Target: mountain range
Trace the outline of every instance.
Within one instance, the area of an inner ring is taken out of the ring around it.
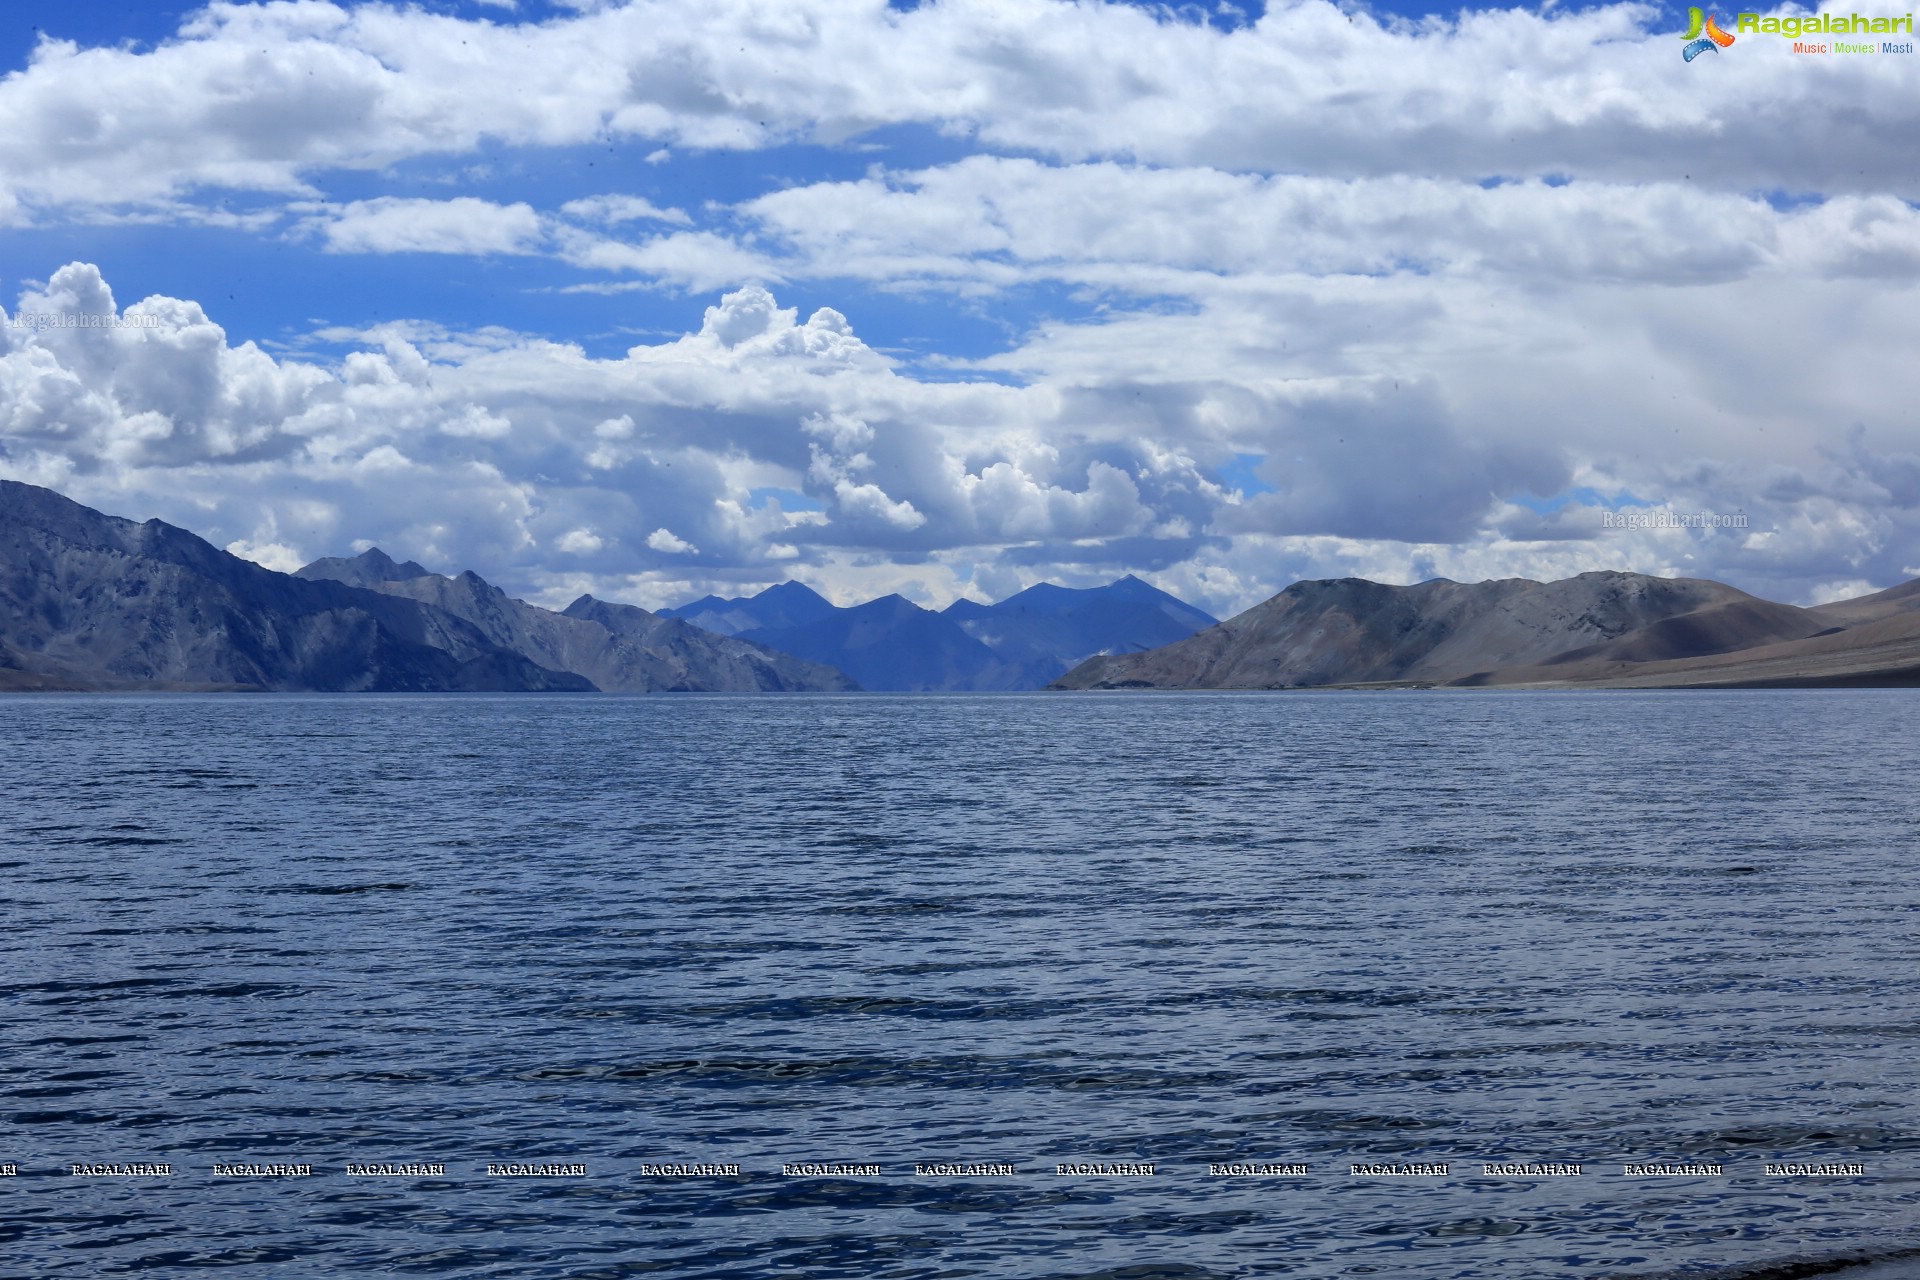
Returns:
[[[398,564],[375,547],[353,559],[321,559],[299,570],[294,576],[310,580],[334,580],[418,602],[469,622],[495,643],[550,668],[580,675],[605,692],[711,691],[845,691],[857,687],[840,672],[742,639],[717,636],[682,621],[628,605],[607,603],[584,594],[558,614],[511,597],[469,570],[453,577],[437,575],[412,562]]]
[[[1767,601],[1718,582],[1601,571],[1549,583],[1522,579],[1391,586],[1359,579],[1301,582],[1223,623],[1132,576],[1092,589],[1037,585],[994,605],[962,600],[937,613],[893,595],[844,609],[791,581],[738,600],[712,597],[660,613],[583,596],[559,613],[516,600],[471,572],[447,577],[373,549],[282,574],[224,552],[181,528],[103,515],[44,488],[0,480],[0,690],[64,689],[696,691],[969,690],[1139,688],[1267,689],[1341,686],[1564,687],[1716,687],[1920,685],[1920,581],[1810,609]]]
[[[992,605],[963,599],[936,613],[894,594],[851,607],[837,607],[801,583],[785,582],[750,597],[726,599],[712,596],[662,612],[719,633],[749,640],[841,669],[869,690],[1006,691],[1040,689],[1086,659],[1101,653],[1129,653],[1164,645],[1216,624],[1214,617],[1130,575],[1103,587],[1077,589],[1042,583]]]
[[[1718,582],[1593,571],[1553,583],[1511,578],[1468,585],[1441,579],[1410,586],[1390,586],[1359,579],[1300,582],[1217,626],[1149,652],[1095,657],[1066,674],[1052,687],[1066,689],[1162,688],[1261,689],[1340,686],[1739,687],[1920,684],[1920,579],[1873,595],[1811,608],[1772,603]]]
[[[585,597],[561,615],[514,600],[471,573],[448,579],[372,550],[352,560],[322,560],[293,575],[270,571],[156,519],[141,523],[102,514],[46,489],[0,480],[0,689],[172,689],[370,691],[815,690],[853,687],[836,671],[626,606],[606,606]]]

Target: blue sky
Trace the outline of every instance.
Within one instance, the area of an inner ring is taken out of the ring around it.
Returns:
[[[1814,59],[1761,36],[1683,63],[1677,11],[1642,5],[1458,8],[1331,4],[1154,6],[1014,0],[426,4],[407,7],[298,2],[22,11],[0,30],[0,304],[0,471],[127,516],[161,516],[276,568],[373,544],[447,571],[468,567],[544,604],[591,592],[652,607],[799,577],[845,603],[896,590],[929,604],[1138,573],[1225,616],[1303,577],[1555,577],[1601,567],[1716,577],[1783,600],[1822,600],[1920,575],[1915,279],[1920,277],[1920,59]],[[1747,531],[1604,529],[1603,510],[1747,513]],[[47,317],[102,314],[119,327],[47,328]]]

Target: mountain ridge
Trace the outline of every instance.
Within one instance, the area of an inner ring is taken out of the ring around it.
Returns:
[[[787,581],[750,596],[725,599],[713,595],[660,612],[841,668],[870,690],[919,691],[1006,691],[1040,689],[1091,654],[1149,649],[1214,624],[1212,616],[1130,574],[1105,586],[1079,589],[1041,582],[992,605],[962,598],[940,611],[925,609],[895,594],[840,608],[801,583]]]
[[[96,511],[48,489],[0,480],[0,690],[521,691],[591,692],[604,686],[633,691],[835,689],[855,687],[840,673],[666,620],[650,634],[631,618],[617,631],[514,600],[469,571],[450,579],[372,549],[357,557],[318,560],[297,574],[283,574],[220,550],[188,531],[154,520],[140,523]]]
[[[1780,604],[1704,579],[1666,578],[1609,570],[1548,582],[1511,578],[1466,585],[1441,578],[1403,587],[1349,579],[1302,581],[1207,631],[1146,653],[1091,658],[1050,686],[1057,689],[1142,688],[1257,689],[1351,686],[1501,686],[1688,687],[1758,680],[1768,683],[1882,679],[1903,684],[1907,665],[1920,666],[1920,587],[1910,583],[1854,602],[1854,613],[1828,606],[1809,608]],[[1909,630],[1915,639],[1911,662],[1904,648]],[[1795,656],[1807,658],[1807,670],[1793,669]],[[1765,665],[1744,671],[1743,660]]]
[[[454,576],[404,571],[417,565],[397,566],[376,547],[351,560],[320,560],[300,569],[295,577],[322,578],[344,575],[383,593],[432,606],[469,622],[495,643],[548,666],[581,675],[603,692],[729,692],[847,691],[858,687],[841,672],[739,639],[706,633],[679,619],[661,618],[635,606],[605,606],[585,595],[559,613],[517,600],[469,569]]]
[[[0,689],[233,689],[355,691],[587,691],[592,684],[491,644],[475,627],[449,614],[343,583],[303,581],[221,551],[189,532],[154,519],[141,523],[100,513],[48,489],[0,480]]]
[[[1860,597],[1806,608],[1765,600],[1723,583],[1606,570],[1546,583],[1520,578],[1394,586],[1353,578],[1299,582],[1222,623],[1131,575],[1096,589],[1037,584],[993,605],[963,600],[935,613],[894,594],[842,609],[797,582],[732,601],[712,597],[660,614],[583,595],[559,613],[511,597],[470,570],[446,577],[372,547],[355,557],[321,558],[292,575],[263,568],[156,519],[141,523],[97,512],[48,489],[0,480],[0,691],[73,689],[407,691],[851,690],[860,686],[826,657],[868,670],[873,688],[990,690],[1037,687],[1063,651],[1097,642],[1105,648],[1052,678],[1051,688],[1563,687],[1628,688],[1920,685],[1920,578]],[[779,620],[724,636],[675,614],[706,611],[724,622]]]
[[[866,689],[876,691],[1006,691],[1017,687],[1018,674],[990,649],[947,618],[914,604],[896,593],[835,611],[816,620],[786,627],[763,627],[741,632],[738,636],[845,670]]]

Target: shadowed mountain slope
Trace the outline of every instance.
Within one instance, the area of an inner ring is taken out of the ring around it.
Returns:
[[[818,663],[738,637],[717,636],[678,618],[661,616],[631,605],[607,603],[586,594],[572,603],[565,612],[566,617],[593,621],[619,637],[623,643],[643,648],[667,669],[696,673],[712,688],[775,691],[842,691],[860,688],[854,680],[832,665]]]
[[[0,480],[0,689],[154,689],[227,688],[330,691],[587,690],[590,682],[543,666],[492,642],[470,623],[439,610],[337,582],[303,581],[228,554],[183,530],[153,520],[141,523],[101,514],[49,490]]]
[[[299,571],[300,578],[341,580],[430,606],[466,621],[493,643],[557,670],[573,672],[608,692],[845,690],[854,687],[840,672],[735,639],[713,635],[677,619],[660,618],[634,606],[609,605],[584,595],[561,614],[513,598],[469,570],[453,578],[431,573],[410,562],[400,566],[376,548],[356,558],[319,560]]]

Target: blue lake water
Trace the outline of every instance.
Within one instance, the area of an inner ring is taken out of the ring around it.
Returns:
[[[0,704],[0,1149],[0,1274],[425,1275],[563,1277],[1581,1277],[1765,1266],[1793,1256],[1895,1255],[1920,1241],[1920,702],[1901,692],[1760,693],[534,697],[11,697]],[[1014,1177],[915,1173],[932,1162],[1014,1166]],[[586,1166],[585,1176],[489,1176],[488,1165]],[[1578,1176],[1483,1173],[1486,1163],[1579,1165]],[[1864,1166],[1860,1175],[1770,1176],[1775,1164]],[[233,1166],[310,1165],[306,1178],[216,1175]],[[1306,1175],[1222,1176],[1230,1164],[1307,1165]],[[661,1176],[660,1166],[740,1166],[739,1176]],[[1626,1175],[1626,1165],[1719,1168],[1718,1175]],[[1447,1174],[1355,1176],[1355,1164]]]

